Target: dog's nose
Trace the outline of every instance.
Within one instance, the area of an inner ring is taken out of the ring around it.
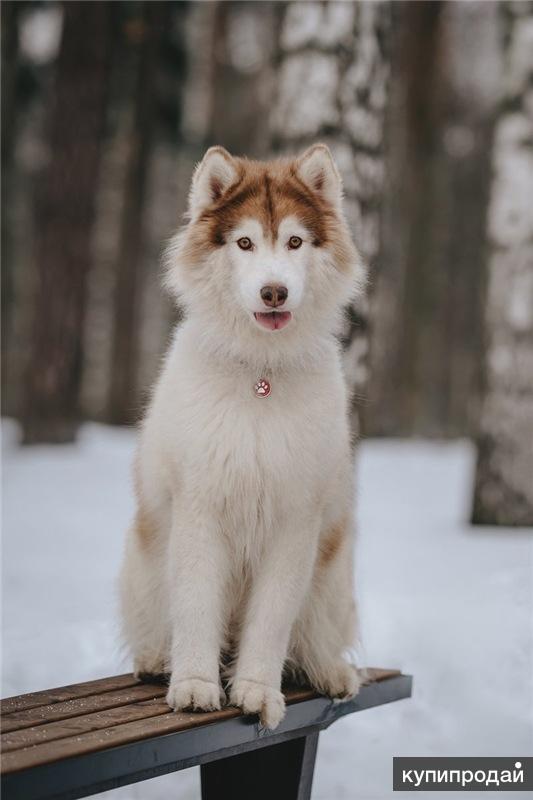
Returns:
[[[284,286],[276,284],[264,286],[261,290],[260,294],[263,301],[267,306],[275,308],[276,307],[284,304],[288,296],[288,289]]]

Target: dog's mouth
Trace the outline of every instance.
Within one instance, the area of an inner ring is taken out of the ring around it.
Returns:
[[[255,312],[254,316],[259,325],[266,329],[271,331],[280,330],[286,326],[290,321],[292,317],[292,313],[287,311],[274,311],[270,312]]]

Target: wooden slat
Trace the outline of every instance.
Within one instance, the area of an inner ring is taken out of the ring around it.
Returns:
[[[57,721],[4,733],[0,737],[0,749],[2,753],[10,752],[46,742],[54,741],[74,735],[79,735],[98,730],[103,730],[122,724],[137,720],[146,719],[168,713],[170,709],[164,700],[154,699],[115,708]],[[300,689],[291,693],[293,703],[300,699],[306,699],[313,695],[310,689]]]
[[[241,714],[239,709],[226,707],[218,711],[204,713],[169,712],[168,707],[162,698],[167,690],[159,684],[137,684],[128,692],[105,692],[101,695],[88,696],[81,705],[77,700],[40,707],[34,713],[46,712],[47,717],[34,727],[17,729],[2,736],[3,747],[2,770],[5,774],[40,765],[168,733],[172,733],[232,718]],[[296,688],[285,693],[288,704],[304,701],[317,696],[313,690],[306,688]],[[366,674],[366,683],[384,680],[401,674],[396,670],[367,669]],[[28,721],[31,709],[17,713],[12,711],[3,722],[13,721],[24,714],[23,723]],[[152,699],[143,701],[146,692]],[[54,717],[51,709],[56,709]]]
[[[128,705],[142,700],[158,698],[165,696],[167,690],[165,686],[149,684],[136,684],[130,688],[121,690],[117,692],[108,692],[75,699],[11,713],[2,719],[2,729],[4,733],[69,718],[82,716],[82,715],[115,707]]]
[[[89,753],[119,745],[142,740],[167,733],[174,733],[202,725],[211,724],[241,715],[241,710],[233,707],[226,707],[220,710],[211,712],[172,712],[159,716],[119,725],[103,730],[89,732],[82,736],[74,736],[6,753],[2,758],[2,773],[6,774],[31,767],[64,759],[72,756]],[[286,697],[288,704],[312,698],[316,694],[311,690],[303,689],[290,692]]]
[[[91,681],[27,694],[9,697],[1,700],[0,708],[2,716],[8,714],[38,707],[103,693],[131,687],[136,685],[140,682],[130,673]]]
[[[239,715],[240,711],[234,708],[227,708],[218,711],[187,715],[181,712],[173,712],[146,720],[140,720],[113,727],[102,731],[89,732],[82,737],[71,737],[7,753],[2,758],[2,773],[6,774],[31,767],[61,760],[72,756],[89,753],[119,745],[142,740],[166,733],[181,731],[202,724],[208,724]]]
[[[366,668],[363,672],[366,677],[364,681],[365,683],[379,682],[379,681],[398,676],[402,674],[400,670],[392,669]]]
[[[80,735],[91,731],[104,729],[139,719],[145,719],[168,713],[169,708],[165,701],[160,699],[152,699],[89,714],[5,733],[0,736],[0,749],[3,754],[22,748],[53,741],[75,735]]]

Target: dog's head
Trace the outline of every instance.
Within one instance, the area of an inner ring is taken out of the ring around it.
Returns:
[[[221,147],[210,148],[194,173],[189,199],[189,223],[173,240],[168,255],[168,285],[192,313],[208,315],[212,326],[230,325],[232,335],[291,342],[299,334],[333,328],[339,310],[362,287],[364,272],[359,255],[352,241],[342,210],[342,183],[329,149],[320,144],[309,148],[300,158],[261,162],[233,157]]]

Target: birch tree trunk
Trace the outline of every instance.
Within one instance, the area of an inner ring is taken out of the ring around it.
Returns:
[[[473,522],[480,524],[511,525],[533,525],[533,108],[533,2],[501,4],[501,36],[503,51],[503,92],[495,134],[492,159],[493,174],[488,224],[490,256],[486,306],[486,386],[478,440],[478,458],[474,495]]]
[[[370,267],[377,253],[379,240],[379,210],[383,178],[383,120],[386,101],[389,66],[384,44],[390,10],[388,2],[288,2],[281,10],[278,68],[278,94],[275,99],[271,121],[273,147],[278,150],[293,152],[321,140],[330,146],[344,180],[345,204],[348,220],[359,248]],[[350,390],[355,400],[365,396],[367,377],[368,324],[367,301],[363,299],[350,309],[343,337],[346,373]],[[355,432],[359,427],[358,414],[354,412],[353,425]]]

